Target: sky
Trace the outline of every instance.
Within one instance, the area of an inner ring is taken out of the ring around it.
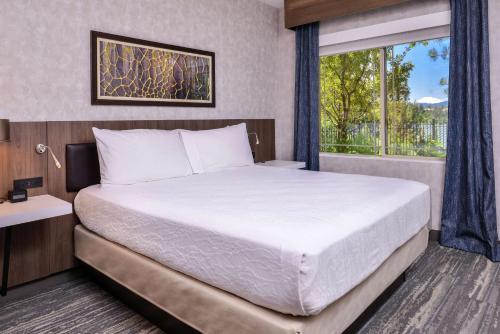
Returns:
[[[415,101],[425,97],[430,97],[442,100],[448,99],[444,91],[445,86],[439,84],[441,78],[445,77],[448,78],[449,68],[449,59],[444,60],[440,57],[434,61],[429,57],[429,50],[434,48],[440,52],[445,45],[449,48],[449,38],[442,39],[430,40],[428,46],[419,44],[413,49],[409,51],[405,58],[405,61],[411,61],[415,66],[409,80],[410,92],[410,101]],[[395,53],[400,53],[408,44],[395,46]]]

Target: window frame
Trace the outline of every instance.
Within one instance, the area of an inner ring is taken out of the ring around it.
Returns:
[[[441,161],[446,160],[446,157],[418,156],[407,155],[387,154],[387,116],[388,112],[387,108],[388,104],[387,95],[387,48],[393,46],[409,43],[444,38],[450,38],[449,26],[444,26],[437,29],[429,29],[433,32],[426,38],[426,31],[420,31],[417,35],[421,37],[417,40],[411,39],[415,35],[411,33],[406,33],[402,36],[397,37],[399,42],[387,44],[380,46],[371,47],[364,49],[357,48],[351,49],[348,42],[345,51],[338,52],[337,47],[335,52],[331,52],[331,48],[323,51],[331,45],[326,45],[320,46],[320,57],[338,55],[346,53],[372,49],[379,49],[380,55],[380,120],[380,145],[376,146],[380,150],[380,154],[372,154],[324,152],[320,150],[320,154],[329,155],[355,156],[381,158],[388,159],[394,158],[395,159],[428,160]],[[321,113],[319,118],[320,126],[319,140],[321,146]],[[350,146],[357,146],[355,145],[347,145]],[[386,36],[390,39],[392,37]]]

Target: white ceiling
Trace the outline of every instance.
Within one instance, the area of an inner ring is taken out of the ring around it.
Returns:
[[[259,0],[259,1],[267,4],[274,7],[279,8],[283,8],[284,6],[284,0]]]

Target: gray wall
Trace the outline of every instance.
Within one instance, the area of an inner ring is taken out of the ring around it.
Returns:
[[[439,229],[440,225],[444,179],[444,161],[388,158],[381,158],[322,154],[320,161],[322,171],[330,171],[395,177],[416,180],[427,184],[431,187],[432,209],[432,217],[431,228]],[[500,19],[500,1],[489,0],[489,13],[491,84],[494,147],[497,201],[497,218],[500,223]],[[449,10],[448,0],[430,1],[426,0],[421,2],[413,2],[406,10],[399,8],[399,13],[390,10],[386,10],[387,19],[398,19],[412,15],[421,15],[435,11]],[[379,23],[384,15],[384,11],[376,11],[371,18],[366,14],[360,17],[345,18],[337,22],[330,22],[322,26],[321,32],[326,33],[358,27],[364,24],[369,25]]]
[[[239,0],[96,0],[75,1],[55,0],[2,0],[0,4],[0,30],[2,34],[0,41],[0,118],[9,118],[14,121],[73,120],[246,118],[276,118],[277,134],[277,156],[282,157],[291,151],[291,142],[285,130],[284,124],[290,124],[290,114],[278,109],[288,107],[292,97],[279,93],[282,78],[293,76],[288,67],[279,61],[280,47],[279,34],[285,30],[280,27],[278,10],[257,1]],[[216,108],[131,107],[115,106],[90,106],[90,29],[216,52]]]
[[[276,130],[276,134],[281,143],[279,159],[289,160],[293,158],[294,124],[294,100],[295,78],[295,32],[284,28],[284,11],[280,9],[279,18],[279,56],[277,72],[279,79],[278,92],[279,96],[276,102],[277,118],[281,120],[277,126]]]
[[[51,0],[42,1],[5,0],[0,2],[0,60],[0,118],[9,118],[15,121],[58,120],[141,119],[263,118],[276,118],[276,132],[277,158],[288,159],[292,157],[293,139],[293,111],[295,44],[293,32],[283,28],[283,12],[256,1],[244,0],[104,0],[73,1]],[[216,52],[217,109],[90,106],[89,31],[92,29]],[[423,160],[360,157],[322,154],[321,159],[321,170],[398,177],[417,180],[429,184],[432,192],[432,228],[439,228],[440,218],[444,162]],[[495,160],[498,206],[500,208],[500,22],[500,1],[490,0],[490,26],[491,78]],[[444,10],[448,9],[448,0],[424,0],[412,2],[392,10],[383,10],[321,24],[321,34],[331,32]]]

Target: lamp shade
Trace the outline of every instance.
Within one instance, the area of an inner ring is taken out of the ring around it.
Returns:
[[[10,135],[9,120],[7,119],[0,119],[0,142],[6,142],[10,140]]]

